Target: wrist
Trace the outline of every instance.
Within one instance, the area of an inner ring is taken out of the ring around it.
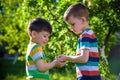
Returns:
[[[56,66],[56,62],[54,61],[53,60],[51,64],[53,68],[54,67]]]
[[[74,62],[74,58],[71,56],[66,56],[66,60],[72,62]]]
[[[70,56],[66,56],[66,60],[69,61],[70,61]]]

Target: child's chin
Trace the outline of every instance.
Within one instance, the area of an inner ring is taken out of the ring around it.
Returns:
[[[74,32],[76,34],[80,34],[78,32]]]
[[[82,32],[80,31],[81,32],[76,32],[76,34],[80,34]]]

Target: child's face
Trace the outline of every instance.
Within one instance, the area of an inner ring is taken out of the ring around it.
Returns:
[[[41,46],[43,46],[48,42],[50,33],[46,31],[42,31],[40,32],[36,32],[35,39],[36,43],[37,43]]]
[[[70,26],[72,31],[77,34],[81,33],[82,31],[83,33],[84,27],[84,23],[82,19],[80,18],[75,17],[71,15],[68,19],[67,22]]]

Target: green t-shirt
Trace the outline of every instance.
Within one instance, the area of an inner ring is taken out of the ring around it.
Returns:
[[[37,80],[35,79],[40,80],[50,80],[49,77],[49,72],[48,71],[42,72],[39,71],[36,66],[36,62],[40,59],[43,59],[46,64],[46,59],[42,51],[42,47],[35,43],[30,43],[28,46],[26,57],[26,69],[27,79],[30,79],[35,80],[33,79]]]

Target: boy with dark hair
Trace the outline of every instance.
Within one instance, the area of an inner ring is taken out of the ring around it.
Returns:
[[[54,67],[60,67],[64,65],[65,63],[62,62],[62,63],[56,60],[52,61],[51,63],[47,63],[46,60],[46,58],[42,50],[42,46],[44,46],[48,41],[50,33],[51,35],[52,29],[52,28],[49,22],[44,19],[40,18],[34,18],[36,19],[32,20],[28,26],[28,33],[30,37],[30,42],[28,46],[26,57],[26,66],[27,80],[49,80],[49,75],[48,70]]]

